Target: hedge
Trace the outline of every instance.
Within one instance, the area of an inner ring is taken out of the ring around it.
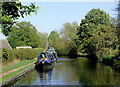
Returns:
[[[32,60],[33,58],[37,58],[39,53],[45,50],[39,48],[29,49],[17,49],[11,50],[3,48],[2,49],[2,62],[6,62],[16,60],[16,59],[23,60]]]

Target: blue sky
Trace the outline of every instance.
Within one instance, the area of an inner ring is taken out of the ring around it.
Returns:
[[[112,17],[115,17],[115,13],[117,12],[114,11],[117,4],[114,2],[35,2],[36,6],[40,7],[40,9],[38,11],[37,15],[34,15],[34,13],[31,14],[31,16],[25,16],[25,18],[19,18],[18,22],[19,21],[30,21],[36,28],[39,32],[47,32],[48,34],[52,31],[54,30],[58,30],[58,31],[62,28],[62,24],[67,23],[67,22],[71,23],[75,21],[77,21],[79,25],[81,21],[81,19],[83,19],[87,12],[88,13],[91,9],[96,8],[96,9],[98,8],[105,11],[107,13]],[[31,4],[29,3],[31,2],[22,2],[22,4],[27,5]],[[0,36],[1,38],[1,34]]]
[[[32,14],[31,16],[27,16],[23,19],[24,18],[20,18],[19,21],[30,21],[36,28],[39,32],[45,32],[49,33],[54,30],[60,30],[61,27],[62,29],[62,24],[67,23],[67,22],[71,23],[75,21],[77,21],[79,25],[81,21],[81,19],[83,19],[87,12],[88,13],[91,9],[96,8],[100,8],[100,9],[105,11],[106,13],[110,14],[110,16],[114,17],[115,15],[115,10],[114,12],[116,5],[116,3],[114,2],[36,2],[36,5],[40,7],[39,11],[38,9],[38,14],[36,15]],[[28,2],[24,2],[23,4],[29,4]]]

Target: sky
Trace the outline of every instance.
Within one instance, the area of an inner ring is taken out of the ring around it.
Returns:
[[[71,23],[75,21],[78,22],[79,25],[81,21],[81,19],[84,19],[84,17],[90,10],[94,8],[96,9],[98,8],[104,11],[108,14],[111,16],[109,17],[113,17],[117,16],[114,14],[116,14],[115,9],[117,7],[117,3],[113,0],[109,0],[109,3],[108,0],[102,0],[100,0],[104,2],[101,2],[98,0],[96,1],[98,2],[93,2],[96,0],[91,0],[91,2],[87,2],[87,0],[84,0],[84,2],[80,1],[81,2],[70,2],[73,0],[66,2],[68,1],[64,2],[48,2],[46,1],[48,0],[44,0],[47,2],[42,2],[42,1],[35,2],[36,6],[40,7],[40,10],[39,8],[38,12],[36,16],[33,12],[31,15],[32,16],[25,16],[25,18],[19,18],[18,22],[26,21],[30,21],[32,25],[34,25],[38,31],[43,33],[44,32],[48,33],[49,35],[50,33],[50,32],[55,30],[59,31],[62,27],[63,24],[68,22]],[[21,3],[24,5],[28,5],[32,2],[25,1]],[[0,38],[5,38],[1,33],[0,34]],[[56,0],[58,1],[60,0]],[[103,1],[107,1],[105,2]]]

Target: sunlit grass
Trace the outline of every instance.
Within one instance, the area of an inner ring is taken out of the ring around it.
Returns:
[[[28,64],[36,61],[35,59],[33,60],[20,61],[15,63],[14,62],[2,65],[2,73],[8,72],[10,70],[16,69],[22,66],[24,66]]]
[[[2,77],[2,80],[0,80],[0,84],[1,83],[10,78],[16,75],[26,69],[32,66],[34,66],[34,64],[32,64],[30,65],[25,67],[17,71],[13,72],[12,72],[9,74]]]

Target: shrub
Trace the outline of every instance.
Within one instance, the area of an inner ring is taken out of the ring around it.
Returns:
[[[9,49],[2,48],[2,62],[12,61],[15,57],[14,55],[14,51]]]
[[[11,50],[3,48],[2,51],[2,62],[7,62],[15,60],[13,59],[26,60],[30,60],[34,58],[37,58],[39,53],[44,51],[45,50],[40,48],[28,49],[17,49]]]
[[[119,56],[113,59],[113,68],[115,68],[115,69],[120,71],[120,54]]]
[[[37,58],[39,53],[44,51],[44,49],[40,48],[34,48],[33,51],[33,57],[36,58]]]
[[[15,55],[16,59],[25,60],[29,60],[33,59],[33,50],[31,49],[16,49],[15,51]]]
[[[113,63],[112,56],[108,55],[103,55],[102,59],[102,63],[109,65],[111,65],[111,67]]]

